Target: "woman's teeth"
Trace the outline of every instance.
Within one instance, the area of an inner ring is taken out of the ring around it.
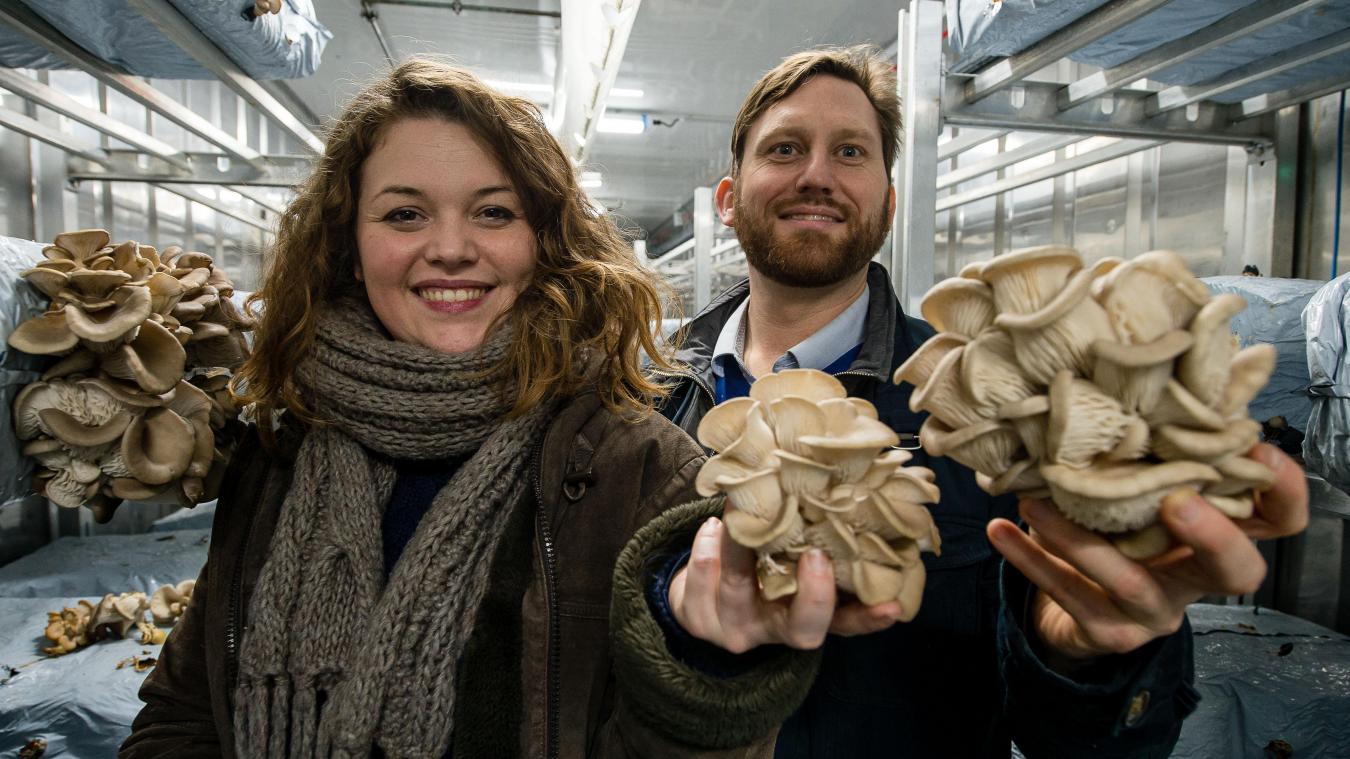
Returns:
[[[485,294],[486,289],[482,288],[452,289],[437,289],[425,288],[417,290],[419,297],[429,301],[458,302],[473,300],[480,298]]]

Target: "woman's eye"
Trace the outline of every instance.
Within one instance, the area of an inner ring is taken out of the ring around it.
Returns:
[[[384,217],[385,221],[397,223],[409,223],[417,221],[420,217],[420,214],[414,210],[405,208],[392,211]]]
[[[509,221],[516,218],[516,214],[510,210],[502,207],[493,206],[484,209],[479,214],[484,218],[491,221]]]

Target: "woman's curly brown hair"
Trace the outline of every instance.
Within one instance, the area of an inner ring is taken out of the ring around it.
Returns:
[[[252,354],[237,375],[234,387],[240,402],[255,404],[260,420],[284,408],[308,424],[322,423],[308,407],[292,377],[294,369],[313,344],[317,311],[336,299],[365,292],[356,277],[355,223],[362,165],[391,123],[404,118],[435,117],[465,126],[489,147],[513,182],[536,238],[538,259],[533,279],[511,308],[513,339],[503,364],[519,390],[511,414],[519,414],[544,401],[572,394],[592,381],[606,407],[645,414],[666,389],[644,374],[640,356],[645,351],[656,374],[674,371],[657,337],[664,301],[669,303],[669,287],[638,263],[631,248],[611,219],[596,212],[578,185],[572,165],[531,102],[497,93],[465,70],[430,58],[413,58],[358,94],[328,131],[324,154],[281,218],[262,287],[249,300],[250,307],[261,305]]]

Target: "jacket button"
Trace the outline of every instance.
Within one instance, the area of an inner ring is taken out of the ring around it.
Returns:
[[[1128,710],[1125,717],[1124,723],[1127,727],[1131,727],[1138,723],[1147,709],[1149,703],[1150,693],[1146,688],[1138,692],[1130,702]]]

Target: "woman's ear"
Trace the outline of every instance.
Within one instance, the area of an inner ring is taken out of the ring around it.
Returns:
[[[359,261],[354,264],[354,274],[356,281],[360,282],[364,282],[363,272]]]

